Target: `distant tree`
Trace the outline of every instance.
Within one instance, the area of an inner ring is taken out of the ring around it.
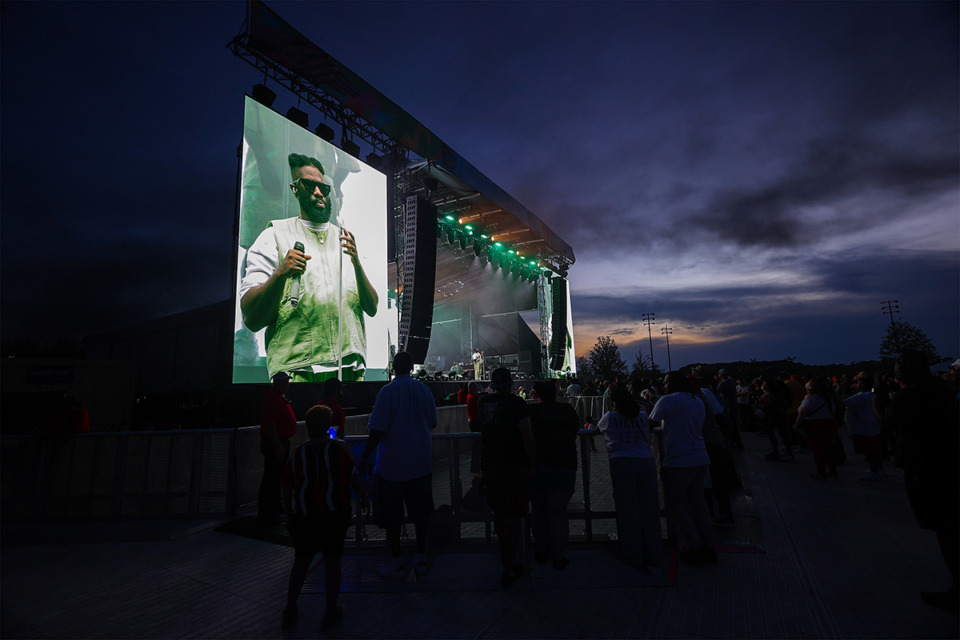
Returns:
[[[627,367],[613,338],[606,336],[600,336],[593,348],[588,352],[587,357],[596,376],[606,380],[611,380],[617,377],[627,377]]]
[[[925,332],[905,321],[894,320],[888,328],[887,332],[880,345],[880,360],[885,366],[889,366],[903,349],[910,348],[923,352],[926,356],[930,365],[940,362],[941,358],[935,346]]]
[[[644,380],[650,382],[659,379],[662,375],[660,368],[655,363],[651,366],[650,358],[644,356],[638,351],[630,373],[630,378],[636,389]]]
[[[651,361],[648,356],[644,356],[638,351],[631,369],[631,375],[652,378],[661,377],[664,373],[656,362],[651,365]]]
[[[576,358],[577,376],[582,380],[593,379],[595,376],[592,365],[587,357],[581,356]]]

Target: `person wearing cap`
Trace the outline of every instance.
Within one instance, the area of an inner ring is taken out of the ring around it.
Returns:
[[[290,376],[284,371],[274,374],[272,384],[263,401],[261,411],[260,436],[260,450],[264,457],[263,474],[259,491],[257,524],[268,525],[277,523],[281,518],[282,512],[280,479],[283,467],[290,453],[290,440],[297,432],[297,421],[291,403],[285,395],[289,388]]]
[[[432,393],[423,383],[412,378],[413,358],[408,352],[398,352],[393,361],[395,378],[378,392],[368,423],[369,437],[359,464],[361,474],[367,469],[372,453],[377,452],[374,474],[378,498],[375,511],[379,527],[385,529],[392,561],[376,570],[380,577],[389,580],[405,580],[409,573],[401,558],[400,538],[405,506],[407,514],[415,523],[416,547],[413,568],[418,577],[426,576],[428,569],[426,553],[428,520],[434,509],[432,490],[432,431],[437,425],[436,402]]]
[[[511,393],[513,381],[509,370],[502,367],[492,371],[491,386],[495,392],[481,397],[478,403],[478,416],[482,443],[481,466],[488,503],[494,514],[494,524],[499,539],[503,571],[500,585],[506,589],[522,575],[522,565],[519,558],[523,535],[523,519],[528,513],[531,477],[536,464],[536,450],[527,405],[523,400]]]

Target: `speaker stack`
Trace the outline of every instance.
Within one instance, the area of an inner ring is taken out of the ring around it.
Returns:
[[[564,364],[567,332],[567,320],[566,316],[567,306],[567,280],[558,277],[551,280],[552,320],[551,326],[552,336],[549,349],[550,361],[550,370],[561,370]]]
[[[421,364],[425,361],[431,334],[434,300],[437,249],[436,231],[437,220],[435,207],[427,201],[416,196],[407,196],[405,204],[404,216],[403,283],[399,343],[401,350],[406,351],[411,355],[414,363]]]

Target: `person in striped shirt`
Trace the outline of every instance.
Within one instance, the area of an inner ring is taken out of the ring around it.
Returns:
[[[325,569],[325,589],[327,609],[321,623],[322,630],[329,629],[341,621],[343,614],[338,602],[342,572],[341,561],[347,529],[351,521],[351,486],[361,498],[361,506],[366,513],[370,507],[369,500],[359,481],[350,447],[343,441],[329,438],[328,431],[332,421],[332,412],[328,406],[316,405],[307,411],[305,418],[309,439],[295,449],[284,469],[281,481],[283,503],[287,528],[294,538],[295,556],[289,579],[287,603],[283,613],[283,629],[292,627],[298,614],[297,601],[313,558],[318,551],[322,552]]]

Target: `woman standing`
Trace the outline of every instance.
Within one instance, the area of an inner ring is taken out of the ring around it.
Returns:
[[[874,412],[874,399],[872,391],[872,379],[864,372],[860,372],[853,379],[852,387],[855,393],[843,401],[846,408],[846,419],[851,428],[854,447],[856,453],[865,455],[870,471],[859,477],[863,480],[876,480],[882,478],[882,454],[880,434],[881,430],[880,425]]]
[[[613,409],[601,418],[597,428],[605,436],[617,515],[620,557],[623,562],[646,573],[661,566],[663,553],[661,537],[660,516],[656,466],[650,444],[648,417],[628,391],[618,388],[612,394]]]
[[[819,479],[838,478],[836,459],[831,450],[834,437],[838,429],[838,424],[835,418],[838,403],[835,399],[835,393],[821,377],[815,377],[806,383],[807,394],[799,407],[798,416],[794,429],[802,434],[805,430],[808,446],[813,455],[818,472],[810,476]]]

